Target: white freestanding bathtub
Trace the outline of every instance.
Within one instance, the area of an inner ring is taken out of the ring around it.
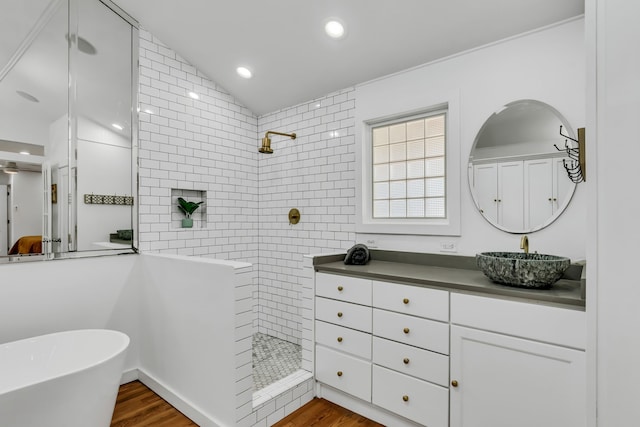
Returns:
[[[109,330],[76,330],[51,334],[16,341],[0,345],[0,426],[23,427],[108,427],[111,420],[122,372],[126,350],[129,344],[129,337],[123,333]]]

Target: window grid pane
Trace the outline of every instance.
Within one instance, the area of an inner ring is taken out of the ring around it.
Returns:
[[[445,114],[441,114],[380,126],[372,129],[373,160],[372,201],[374,218],[446,218],[445,205],[445,151],[446,125]]]

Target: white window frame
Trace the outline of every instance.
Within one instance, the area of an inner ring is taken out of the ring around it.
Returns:
[[[402,93],[394,94],[392,87],[382,91],[379,86],[381,81],[356,87],[356,101],[355,124],[356,152],[356,233],[460,236],[461,201],[460,120],[459,93],[435,94],[426,95],[420,91],[410,92],[401,90]],[[442,110],[446,110],[445,165],[445,206],[446,218],[373,218],[372,187],[372,127],[377,124]]]

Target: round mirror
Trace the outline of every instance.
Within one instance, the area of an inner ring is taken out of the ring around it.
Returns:
[[[551,106],[535,100],[519,100],[503,106],[489,117],[476,136],[469,158],[468,175],[471,193],[478,210],[487,221],[499,229],[512,233],[527,233],[539,230],[551,224],[567,207],[575,190],[576,184],[571,181],[562,162],[569,159],[565,144],[572,148],[572,142],[560,133],[575,139],[574,132],[561,114]]]

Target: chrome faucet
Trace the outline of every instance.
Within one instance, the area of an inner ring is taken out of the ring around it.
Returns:
[[[520,242],[520,249],[523,249],[525,254],[528,254],[529,252],[529,241],[527,235],[523,235]]]

